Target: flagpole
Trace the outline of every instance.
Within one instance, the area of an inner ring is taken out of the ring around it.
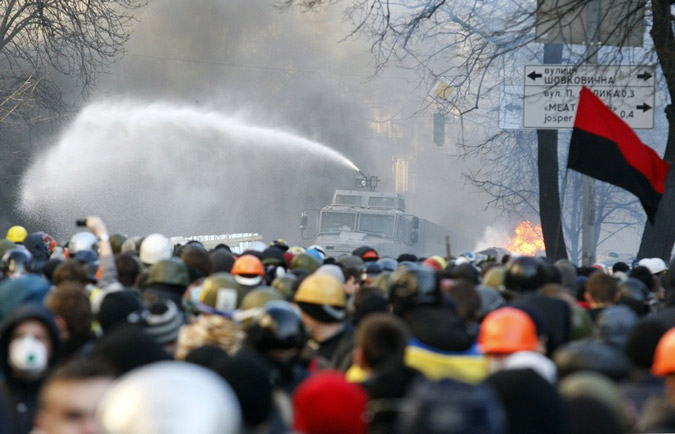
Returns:
[[[582,179],[582,260],[581,262],[583,266],[592,266],[596,261],[596,236],[595,195],[595,186],[593,178],[583,174]],[[597,55],[599,47],[600,9],[600,4],[599,0],[590,0],[587,5],[587,53],[589,53],[587,61],[592,64],[597,63]]]

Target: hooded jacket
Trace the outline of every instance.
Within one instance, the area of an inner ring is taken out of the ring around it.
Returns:
[[[36,272],[40,273],[42,270],[50,255],[48,247],[46,246],[42,236],[40,233],[35,233],[27,236],[22,243],[32,255],[33,262],[32,269]]]
[[[4,401],[8,410],[9,422],[13,427],[9,431],[13,433],[24,434],[31,430],[33,423],[33,418],[36,408],[38,392],[40,387],[48,372],[57,362],[60,349],[59,331],[52,314],[44,306],[34,303],[19,306],[9,315],[0,328],[0,368],[4,376],[0,384],[0,401]],[[9,365],[9,346],[12,333],[17,326],[28,320],[37,320],[44,324],[48,330],[52,347],[52,351],[48,361],[47,371],[36,380],[27,380],[16,377]]]

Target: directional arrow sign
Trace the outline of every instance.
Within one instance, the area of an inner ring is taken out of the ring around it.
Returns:
[[[582,86],[587,86],[610,108],[634,129],[652,129],[654,124],[655,82],[654,78],[655,66],[623,66],[589,65],[574,66],[564,65],[526,65],[525,69],[524,90],[523,128],[555,129],[572,128],[580,91]]]
[[[642,79],[645,81],[652,77],[652,75],[648,72],[645,71],[644,73],[636,75],[638,79]]]
[[[542,74],[537,72],[538,71],[532,71],[529,75],[528,73],[528,77],[534,81],[536,81],[537,78],[540,78],[544,76]]]

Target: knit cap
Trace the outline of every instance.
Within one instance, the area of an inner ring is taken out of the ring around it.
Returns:
[[[367,393],[361,386],[347,382],[341,373],[336,372],[324,371],[304,381],[296,390],[293,396],[293,402],[295,411],[293,427],[298,432],[306,434],[338,434],[347,433],[356,434],[367,433],[368,427],[366,412],[368,397]]]

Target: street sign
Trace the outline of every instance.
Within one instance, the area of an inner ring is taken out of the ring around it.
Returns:
[[[591,1],[567,0],[538,0],[536,14],[536,41],[543,43],[576,44],[584,45],[599,42],[601,46],[642,47],[643,43],[645,22],[645,0],[602,0],[596,9],[590,6]],[[598,21],[597,34],[589,33],[588,28],[589,21],[594,19]],[[596,18],[590,15],[597,14]]]
[[[554,129],[572,128],[581,86],[588,87],[611,109],[634,129],[652,129],[654,124],[655,80],[655,69],[654,65],[646,66],[570,65],[525,65],[523,128]]]

